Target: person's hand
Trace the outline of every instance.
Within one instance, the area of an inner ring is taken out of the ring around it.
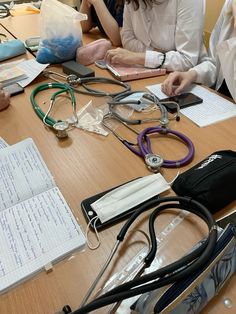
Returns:
[[[6,108],[10,103],[10,97],[9,93],[5,92],[2,88],[2,86],[0,86],[0,110],[2,110]]]
[[[112,64],[117,64],[136,65],[134,64],[144,65],[145,55],[142,53],[132,52],[128,50],[121,48],[115,48],[117,49],[108,50],[105,58],[106,62]]]
[[[161,88],[164,93],[169,96],[174,96],[179,94],[183,92],[184,88],[185,89],[192,83],[196,80],[197,76],[197,75],[196,71],[192,70],[191,71],[185,72],[176,72],[170,73],[166,80],[163,82]]]

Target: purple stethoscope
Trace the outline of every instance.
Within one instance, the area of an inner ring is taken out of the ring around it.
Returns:
[[[164,106],[155,99],[155,103],[160,107],[161,105],[162,118],[159,119],[161,125],[159,126],[146,128],[139,133],[128,124],[133,124],[134,124],[132,120],[128,123],[127,120],[123,120],[120,116],[114,115],[112,111],[105,115],[103,119],[103,124],[106,128],[110,130],[113,135],[118,139],[131,151],[135,154],[143,159],[145,163],[149,170],[155,173],[160,171],[160,167],[171,168],[176,168],[181,167],[190,163],[193,158],[194,154],[194,146],[192,142],[188,137],[181,133],[177,131],[168,128],[167,126],[168,122],[167,115],[165,111]],[[151,141],[149,135],[155,134],[170,135],[176,137],[182,141],[187,147],[188,151],[187,155],[183,158],[179,160],[171,160],[163,159],[160,155],[153,153],[151,146]],[[117,120],[137,135],[137,143],[133,143],[128,141],[122,137],[108,125],[104,122],[108,119],[113,119]],[[175,120],[179,120],[179,116],[177,116]]]

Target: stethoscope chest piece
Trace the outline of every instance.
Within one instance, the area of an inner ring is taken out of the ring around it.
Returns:
[[[161,156],[156,154],[150,153],[151,154],[146,154],[144,158],[146,164],[149,170],[150,170],[155,173],[159,172],[162,165],[164,161],[162,157]]]
[[[53,126],[53,129],[57,132],[56,135],[57,137],[61,139],[64,138],[68,137],[68,133],[67,132],[69,128],[69,123],[66,121],[58,121],[60,122],[56,122]]]

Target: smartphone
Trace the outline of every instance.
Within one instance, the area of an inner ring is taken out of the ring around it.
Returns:
[[[103,69],[107,69],[107,65],[105,61],[106,60],[97,60],[96,62],[95,60],[95,65],[100,68]]]
[[[18,83],[16,83],[3,87],[3,90],[9,93],[11,95],[9,96],[14,96],[24,92],[24,88],[19,85]]]
[[[194,94],[189,92],[190,93],[185,93],[178,95],[166,98],[160,100],[167,109],[169,112],[173,113],[177,111],[177,108],[175,104],[173,103],[163,103],[166,102],[172,102],[170,101],[177,102],[179,105],[180,109],[181,109],[198,104],[202,103],[203,101],[203,99]]]

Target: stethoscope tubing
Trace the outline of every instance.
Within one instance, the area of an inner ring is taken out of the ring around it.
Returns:
[[[187,155],[183,158],[179,160],[170,160],[164,159],[164,161],[162,165],[162,167],[170,168],[174,168],[183,166],[189,163],[192,159],[194,155],[194,150],[195,152],[194,146],[191,140],[186,136],[184,134],[174,130],[166,128],[160,127],[151,127],[145,129],[141,131],[137,138],[138,145],[139,149],[139,153],[137,150],[137,152],[139,156],[144,158],[147,154],[150,154],[154,152],[152,152],[149,138],[147,135],[157,133],[161,133],[166,135],[171,134],[179,138],[185,143],[189,150]]]
[[[171,134],[181,139],[186,145],[188,149],[188,154],[183,158],[179,160],[172,160],[164,159],[162,166],[162,167],[169,168],[177,168],[185,165],[189,163],[192,159],[195,151],[194,146],[191,140],[186,136],[184,134],[174,130],[168,128],[164,128],[160,126],[156,127],[152,127],[144,129],[143,131],[138,134],[137,139],[137,145],[129,142],[128,140],[118,138],[129,150],[138,156],[142,158],[146,158],[144,157],[149,154],[153,154],[153,152],[151,146],[151,141],[148,135],[151,134],[157,133],[161,133],[166,135]],[[137,148],[135,147],[138,146]]]
[[[167,197],[165,198],[161,198],[155,202],[155,205],[159,205],[164,202],[172,202],[176,201],[180,204],[165,204],[156,208],[151,215],[149,221],[149,228],[151,239],[156,242],[155,237],[154,221],[161,211],[165,210],[167,208],[175,208],[184,209],[197,215],[207,223],[209,231],[206,241],[194,250],[177,261],[156,271],[121,285],[113,289],[85,306],[84,307],[73,312],[73,314],[82,314],[87,313],[104,306],[147,292],[151,291],[184,278],[190,275],[197,270],[208,261],[214,249],[217,238],[217,227],[214,219],[210,212],[201,204],[189,198],[183,197]],[[153,204],[151,199],[150,203],[140,207],[140,209],[133,214],[125,224],[118,235],[117,240],[122,241],[129,228],[138,216]],[[152,249],[155,251],[155,244]]]
[[[111,78],[101,77],[88,77],[80,78],[75,75],[74,74],[75,79],[70,80],[71,75],[65,75],[49,70],[45,70],[43,73],[49,78],[50,78],[55,81],[62,84],[68,85],[71,89],[80,94],[95,96],[100,97],[108,96],[111,97],[115,97],[122,94],[127,92],[131,89],[130,85],[124,82],[116,80]],[[87,85],[92,84],[102,84],[100,83],[115,85],[122,87],[124,90],[122,91],[110,93],[111,92],[106,92],[92,88],[91,88]],[[66,81],[64,82],[63,82],[56,78],[55,76],[61,77]],[[81,86],[85,89],[84,90],[80,89],[75,86],[79,85]]]

